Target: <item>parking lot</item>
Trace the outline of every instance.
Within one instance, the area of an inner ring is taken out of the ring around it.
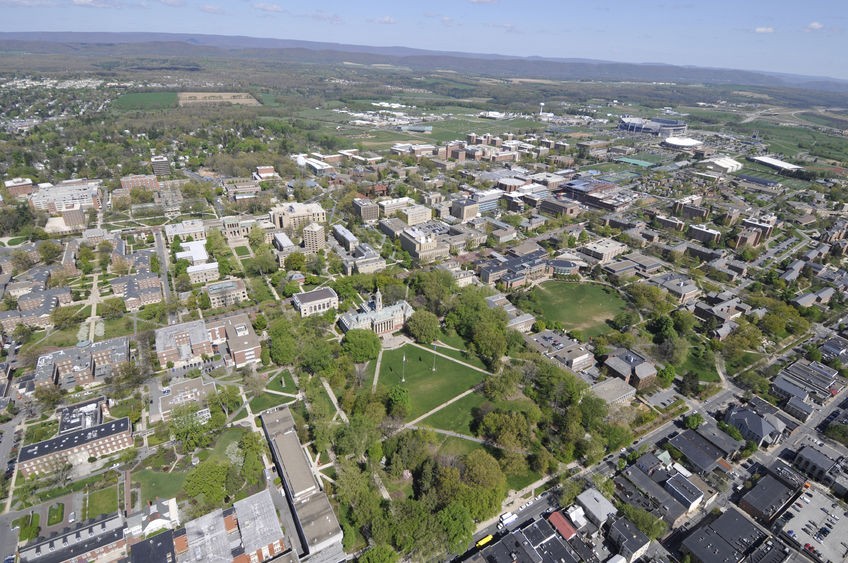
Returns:
[[[806,490],[781,517],[786,522],[783,528],[785,539],[795,544],[798,549],[809,551],[824,561],[844,561],[848,550],[848,512],[832,497],[812,488]]]

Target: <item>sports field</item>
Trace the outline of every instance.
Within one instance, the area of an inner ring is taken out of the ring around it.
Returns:
[[[409,389],[410,407],[407,420],[412,420],[478,384],[485,378],[485,374],[439,356],[435,358],[436,372],[432,371],[434,354],[411,345],[394,350],[387,350],[383,353],[380,369],[379,384],[389,388],[401,383]],[[401,381],[405,374],[405,382]],[[406,363],[402,362],[405,355]]]
[[[534,291],[539,298],[546,320],[560,322],[566,330],[581,330],[586,337],[592,337],[608,332],[611,327],[605,322],[628,308],[625,301],[614,289],[592,283],[575,283],[556,281],[548,281],[537,287]]]
[[[133,110],[145,110],[167,108],[177,106],[177,92],[139,92],[137,93],[129,93],[122,96],[115,100],[114,104],[118,109]]]

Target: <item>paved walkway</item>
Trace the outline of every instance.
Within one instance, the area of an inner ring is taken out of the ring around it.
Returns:
[[[376,394],[377,387],[381,366],[381,362],[383,354],[383,349],[381,348],[378,355],[376,362],[375,370],[372,387],[372,394]]]
[[[340,407],[333,391],[325,377],[321,377],[321,381],[336,411],[337,415],[341,418],[344,423],[349,423],[348,417]],[[332,418],[335,419],[335,416]]]
[[[455,402],[476,391],[479,386],[475,386],[468,390],[439,405],[427,412],[402,426],[398,431],[403,430],[414,425]]]
[[[413,346],[427,351],[445,359],[449,360],[484,374],[488,375],[492,375],[492,372],[486,370],[465,362],[452,357],[433,350],[432,349],[414,342],[408,342]]]

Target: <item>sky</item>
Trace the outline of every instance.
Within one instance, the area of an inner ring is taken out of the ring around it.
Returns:
[[[512,55],[594,59],[642,63],[648,62],[780,72],[848,79],[848,0],[431,0],[415,2],[408,0],[314,0],[310,2],[286,0],[0,0],[0,31],[117,31],[193,33],[262,37]]]

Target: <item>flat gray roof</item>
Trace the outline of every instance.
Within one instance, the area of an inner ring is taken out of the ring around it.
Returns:
[[[282,541],[284,536],[269,489],[265,489],[256,494],[234,503],[236,514],[245,552],[250,554],[278,540]]]
[[[284,408],[277,411],[263,414],[262,419],[282,469],[284,473],[283,477],[295,501],[319,489],[296,434],[294,418],[288,408]]]
[[[232,549],[229,542],[225,526],[223,512],[220,508],[199,518],[186,522],[185,527],[188,542],[189,554],[193,556],[194,561],[206,563],[231,563],[233,559]]]

